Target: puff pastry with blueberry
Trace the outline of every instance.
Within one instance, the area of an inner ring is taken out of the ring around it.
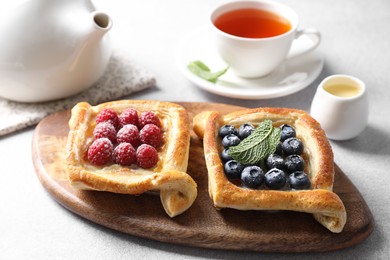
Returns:
[[[205,111],[195,116],[193,122],[193,128],[198,137],[203,139],[205,159],[208,171],[209,194],[216,208],[232,208],[240,210],[288,210],[312,213],[315,219],[332,232],[338,233],[342,231],[347,219],[346,210],[339,196],[332,191],[334,176],[333,152],[324,132],[316,121],[305,112],[300,110],[284,108],[258,108],[242,110],[225,115],[212,111]]]

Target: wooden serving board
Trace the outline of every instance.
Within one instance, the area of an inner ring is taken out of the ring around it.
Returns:
[[[191,208],[173,219],[167,216],[160,202],[159,196],[151,194],[144,194],[139,196],[116,194],[106,192],[77,190],[69,185],[64,165],[65,148],[67,136],[69,129],[67,124],[70,117],[70,111],[64,111],[49,116],[40,122],[35,131],[33,141],[33,161],[37,175],[42,184],[52,196],[56,200],[66,208],[89,220],[109,228],[133,235],[165,242],[206,248],[268,252],[317,252],[341,249],[360,243],[372,233],[374,224],[373,217],[367,205],[359,192],[339,167],[336,167],[334,190],[344,202],[348,217],[343,233],[334,234],[315,221],[311,214],[283,211],[272,212],[252,211],[240,211],[232,209],[223,209],[219,211],[214,208],[208,194],[207,185],[207,171],[204,159],[202,143],[191,130],[191,144],[188,168],[188,172],[198,184],[198,196]],[[205,110],[215,110],[224,113],[242,109],[242,107],[221,104],[205,103],[178,103],[188,110],[191,119],[196,114]]]

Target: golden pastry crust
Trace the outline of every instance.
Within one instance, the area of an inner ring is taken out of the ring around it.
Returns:
[[[304,111],[285,108],[256,108],[238,111],[223,116],[217,112],[209,111],[202,112],[194,117],[193,124],[194,130],[198,137],[203,138],[205,158],[209,177],[209,193],[216,208],[233,208],[241,210],[291,210],[312,213],[315,219],[331,231],[337,233],[341,232],[346,222],[346,213],[344,205],[338,196],[332,191],[334,174],[333,152],[324,132],[316,121]],[[251,123],[257,125],[265,119],[271,119],[275,127],[285,124],[289,124],[295,127],[297,135],[302,141],[305,147],[302,155],[306,163],[305,170],[308,174],[312,184],[311,190],[255,190],[237,186],[228,180],[224,173],[223,164],[220,158],[222,147],[218,132],[219,128],[223,125],[228,124],[238,127],[245,123]]]
[[[69,179],[72,186],[81,189],[95,190],[126,194],[141,194],[148,191],[159,191],[162,204],[167,214],[173,217],[186,211],[193,203],[197,195],[196,182],[186,173],[187,169],[190,141],[189,118],[185,109],[179,105],[167,102],[134,100],[123,100],[104,103],[96,106],[92,106],[85,102],[78,103],[73,109],[69,125],[70,129],[67,142],[66,162]],[[119,114],[126,109],[132,107],[140,113],[146,111],[152,111],[157,114],[160,119],[162,126],[164,144],[158,150],[159,160],[156,166],[147,170],[134,166],[126,167],[115,164],[110,164],[103,166],[92,165],[85,157],[89,146],[92,142],[96,115],[105,108],[111,108]]]

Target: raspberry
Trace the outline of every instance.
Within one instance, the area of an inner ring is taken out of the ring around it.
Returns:
[[[142,128],[140,132],[139,137],[142,143],[148,144],[154,147],[154,148],[158,148],[162,143],[162,136],[160,128],[153,124],[147,124]]]
[[[134,108],[130,108],[125,110],[119,115],[119,119],[121,127],[128,124],[132,124],[136,126],[138,126],[138,115],[137,110],[133,109]]]
[[[124,126],[117,132],[116,139],[117,137],[117,142],[120,143],[124,142],[132,144],[133,147],[137,147],[140,143],[139,138],[139,131],[138,129],[135,125],[129,124]]]
[[[117,129],[119,128],[119,119],[117,114],[113,109],[107,108],[99,112],[96,117],[96,123],[98,123],[108,121]]]
[[[103,165],[109,162],[111,159],[114,148],[113,144],[111,142],[108,138],[101,138],[94,140],[94,141],[90,146],[88,150],[88,159],[92,164],[99,165]]]
[[[139,126],[141,130],[146,124],[153,124],[159,127],[161,127],[161,123],[157,115],[154,113],[150,111],[149,112],[145,112],[141,113],[140,117],[139,118]]]
[[[153,147],[149,145],[145,144],[141,144],[138,148],[136,152],[137,162],[138,166],[144,169],[152,168],[153,167],[157,164],[158,160],[158,155],[157,150]]]
[[[106,121],[97,124],[93,132],[95,139],[97,139],[105,137],[109,139],[112,143],[115,143],[116,141],[116,135],[117,133],[115,128],[110,122]]]
[[[129,166],[134,163],[136,163],[136,152],[133,146],[129,143],[120,143],[115,149],[113,154],[113,158],[114,162],[123,166]]]

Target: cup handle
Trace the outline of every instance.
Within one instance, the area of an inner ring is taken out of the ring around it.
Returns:
[[[296,31],[295,38],[286,59],[289,59],[294,58],[301,55],[313,50],[318,47],[321,41],[321,35],[319,31],[317,29],[313,28],[306,28],[304,29],[299,29]],[[303,36],[307,36],[308,37],[303,37]]]

